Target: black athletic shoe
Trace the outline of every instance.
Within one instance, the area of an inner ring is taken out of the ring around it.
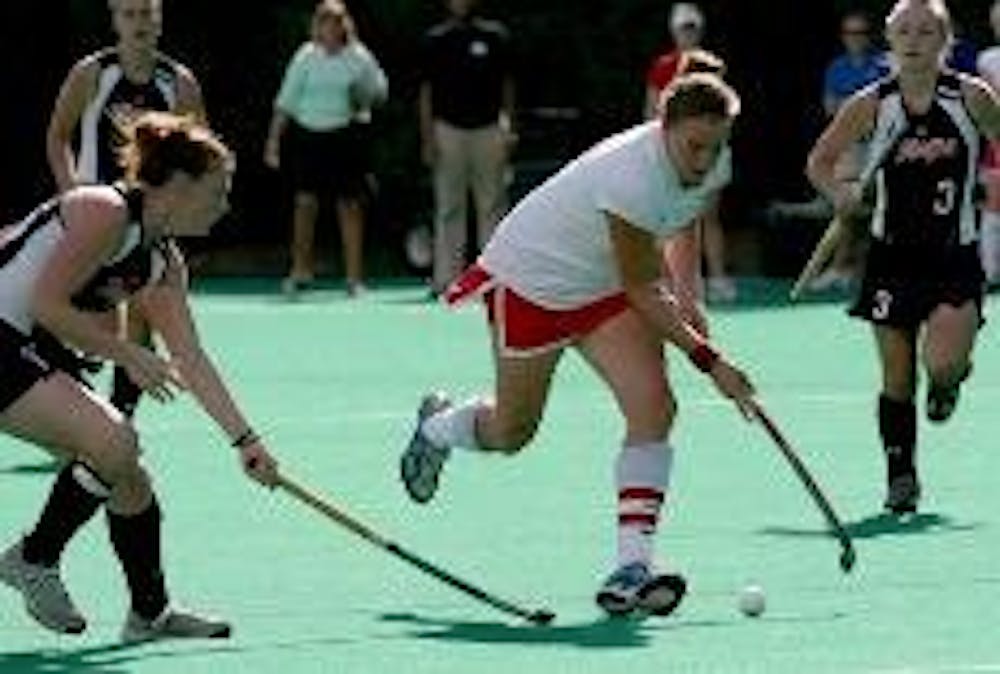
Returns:
[[[884,506],[887,512],[896,515],[912,514],[916,512],[921,493],[919,481],[915,473],[898,474],[888,480],[887,495]]]

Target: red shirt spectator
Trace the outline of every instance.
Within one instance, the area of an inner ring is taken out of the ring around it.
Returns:
[[[647,87],[658,92],[663,90],[674,78],[680,69],[682,53],[680,49],[673,49],[673,50],[658,56],[651,65],[647,73],[646,80]]]
[[[673,43],[671,49],[655,58],[647,73],[646,80],[646,95],[645,116],[648,120],[655,116],[656,103],[660,93],[677,75],[681,70],[683,54],[687,51],[698,47],[703,37],[705,22],[704,16],[696,4],[682,2],[674,5],[670,19],[670,31]]]

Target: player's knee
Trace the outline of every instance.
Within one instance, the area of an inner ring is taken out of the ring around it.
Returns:
[[[101,446],[92,448],[89,454],[104,478],[114,485],[124,481],[132,481],[141,479],[139,474],[144,472],[138,462],[140,453],[138,435],[133,426],[125,421],[113,426],[111,430],[100,439]]]

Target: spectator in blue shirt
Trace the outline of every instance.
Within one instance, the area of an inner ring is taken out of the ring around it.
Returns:
[[[884,54],[873,46],[870,21],[865,13],[854,10],[844,15],[841,24],[841,38],[845,52],[832,61],[825,72],[823,102],[825,111],[829,116],[833,115],[846,98],[858,90],[887,74],[889,70]]]
[[[947,63],[948,67],[959,72],[974,75],[978,74],[977,66],[978,54],[978,49],[975,43],[965,37],[963,27],[956,22],[954,26],[955,34],[947,56]]]

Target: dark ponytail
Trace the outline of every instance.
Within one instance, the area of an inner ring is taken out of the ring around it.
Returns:
[[[231,152],[211,131],[191,118],[162,112],[149,112],[139,116],[124,131],[125,142],[120,151],[120,162],[130,183],[141,183],[155,187],[161,186],[170,180],[175,172],[180,171],[196,179],[230,160]]]

